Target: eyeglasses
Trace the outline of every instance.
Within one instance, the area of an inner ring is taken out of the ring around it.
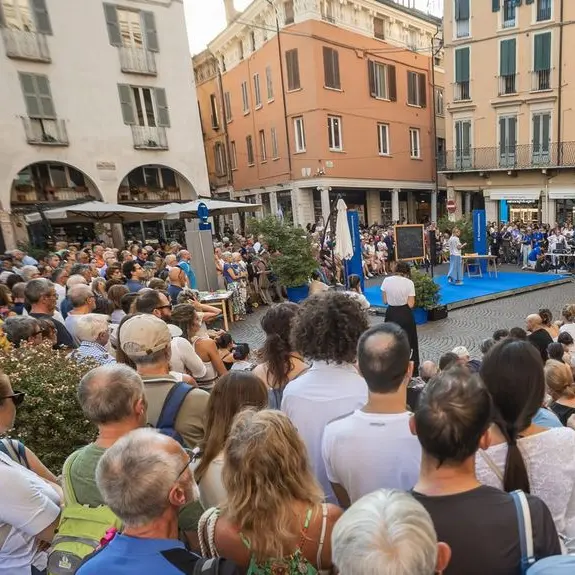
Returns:
[[[188,453],[186,450],[186,455],[188,456],[188,460],[185,466],[180,472],[178,475],[176,480],[180,480],[179,479],[191,465],[193,462],[193,455]]]
[[[170,309],[170,311],[173,307],[172,304],[167,304],[165,305],[156,307],[155,309],[159,310],[164,309]]]
[[[13,402],[15,406],[20,406],[23,402],[25,397],[25,393],[23,392],[15,391],[13,394],[5,396],[0,397],[0,400],[8,399],[12,399]]]

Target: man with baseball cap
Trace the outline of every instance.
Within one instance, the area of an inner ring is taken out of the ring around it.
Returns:
[[[168,397],[179,381],[170,374],[171,335],[167,324],[156,316],[149,314],[141,314],[133,317],[125,322],[119,330],[118,339],[120,347],[134,363],[138,373],[144,382],[148,404],[148,424],[157,427]],[[185,395],[175,418],[174,430],[180,436],[187,447],[194,448],[200,443],[204,436],[205,430],[204,418],[209,397],[208,392],[194,388]]]

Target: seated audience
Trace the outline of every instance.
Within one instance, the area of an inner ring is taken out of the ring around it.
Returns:
[[[559,328],[554,323],[552,314],[550,310],[546,308],[542,308],[538,310],[538,314],[541,318],[543,327],[549,334],[553,340],[556,341],[559,334]]]
[[[359,303],[362,309],[367,310],[372,306],[365,296],[362,291],[361,284],[361,277],[355,274],[351,274],[348,278],[349,290],[345,292],[351,299],[353,299]]]
[[[310,296],[330,290],[328,284],[323,283],[321,274],[317,271],[313,271],[311,278],[311,281],[309,287],[309,294]]]
[[[76,326],[79,319],[84,315],[93,313],[96,306],[96,296],[91,288],[85,285],[77,285],[69,289],[68,297],[72,305],[72,308],[67,315],[65,322],[66,330],[79,342],[76,332]]]
[[[420,477],[412,494],[428,511],[434,523],[438,538],[448,544],[452,552],[450,563],[445,571],[446,575],[506,574],[519,573],[522,557],[518,534],[518,518],[513,498],[501,490],[481,484],[475,472],[476,451],[489,446],[493,406],[489,392],[478,378],[462,368],[455,368],[442,374],[427,386],[420,399],[419,408],[414,417],[412,428],[417,435],[423,451]],[[535,496],[527,495],[534,533],[534,554],[537,559],[561,553],[561,548],[551,515],[545,504]]]
[[[224,464],[224,448],[235,416],[245,408],[264,409],[267,405],[267,389],[261,380],[248,371],[241,373],[230,373],[222,377],[215,385],[211,393],[207,408],[206,423],[206,435],[200,446],[198,456],[200,460],[198,465],[195,469],[195,476],[199,485],[200,495],[200,500],[205,509],[224,504],[226,500],[226,492],[222,482],[222,468]]]
[[[101,365],[111,364],[115,364],[116,360],[109,354],[106,347],[109,341],[109,317],[101,314],[91,313],[79,317],[75,325],[75,335],[80,343],[79,347],[70,354],[70,357],[79,362],[90,359]]]
[[[440,357],[439,364],[439,372],[445,371],[456,365],[460,364],[459,357],[458,355],[452,352],[447,352]]]
[[[43,342],[42,331],[38,322],[35,318],[28,316],[15,316],[6,319],[2,328],[8,340],[14,348],[19,348],[22,344],[31,345],[37,345]]]
[[[446,543],[438,542],[432,520],[425,508],[409,494],[401,491],[380,489],[361,498],[350,507],[337,522],[332,532],[332,550],[333,560],[338,572],[347,575],[441,575],[449,563],[452,552]]]
[[[526,324],[527,330],[529,333],[527,340],[539,350],[543,363],[548,359],[548,355],[547,348],[553,341],[547,330],[544,328],[541,317],[537,314],[532,314],[527,317]]]
[[[121,319],[127,314],[123,311],[121,301],[124,296],[130,292],[127,287],[123,285],[114,285],[109,288],[108,293],[108,297],[113,305],[113,310],[111,314],[111,324],[120,324]]]
[[[313,573],[332,570],[331,533],[334,525],[342,511],[337,507],[323,503],[323,494],[320,486],[313,476],[305,447],[295,427],[283,413],[273,410],[256,411],[246,410],[236,416],[224,449],[223,485],[228,499],[221,509],[212,508],[203,515],[198,528],[203,557],[224,556],[234,561],[241,569],[250,573]],[[209,532],[214,536],[206,537]]]
[[[563,425],[575,428],[575,418],[569,422],[570,418],[575,414],[575,388],[573,378],[573,374],[571,368],[562,361],[550,359],[546,363],[544,370],[545,376],[545,382],[552,399],[551,409],[559,418]]]
[[[413,371],[410,346],[406,333],[395,323],[384,323],[371,328],[362,335],[359,341],[357,354],[359,371],[366,381],[369,392],[367,403],[360,409],[327,425],[323,434],[322,453],[328,478],[341,506],[345,508],[367,494],[381,488],[409,490],[415,485],[419,472],[421,456],[420,445],[409,429],[410,412],[406,410],[406,390]]]

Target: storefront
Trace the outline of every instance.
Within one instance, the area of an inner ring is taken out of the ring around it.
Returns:
[[[490,200],[499,201],[499,221],[504,222],[522,222],[535,224],[541,221],[541,190],[537,188],[535,189],[523,189],[519,190],[513,189],[494,189],[490,190]]]
[[[575,185],[574,187],[550,188],[549,193],[549,199],[555,201],[555,221],[561,224],[568,223],[572,223],[575,219],[574,215],[575,209]]]

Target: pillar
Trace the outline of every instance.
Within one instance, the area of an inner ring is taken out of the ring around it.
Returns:
[[[293,223],[294,227],[295,227],[302,223],[300,211],[299,199],[299,195],[300,189],[294,186],[291,191],[291,198],[293,219]]]
[[[277,216],[278,208],[277,195],[277,191],[273,191],[269,193],[270,199],[270,209],[271,213],[273,216]]]
[[[413,224],[417,223],[416,220],[416,202],[413,191],[407,191],[407,220],[408,224]]]
[[[400,189],[395,188],[391,190],[392,213],[392,220],[394,224],[400,220],[399,201],[399,197]]]
[[[10,214],[6,211],[0,210],[0,229],[3,237],[6,250],[12,250],[17,248],[17,243],[12,223]]]
[[[471,213],[471,192],[465,192],[465,207],[464,211],[465,215],[470,215]]]
[[[432,190],[430,193],[431,197],[431,222],[437,222],[438,217],[438,213],[437,206],[438,195],[436,190]]]
[[[125,238],[123,230],[122,224],[116,223],[111,224],[111,228],[112,242],[113,246],[122,249],[125,245]]]
[[[256,219],[259,220],[263,219],[264,215],[263,209],[262,198],[262,194],[258,193],[255,195],[256,199],[256,203],[262,205],[262,206],[259,210],[255,212],[256,214]]]
[[[329,188],[320,188],[321,195],[321,199],[322,215],[324,221],[324,225],[327,225],[331,209],[330,202],[329,192]]]
[[[499,201],[490,199],[486,197],[485,200],[485,206],[486,218],[487,222],[499,222]]]
[[[380,195],[380,190],[366,190],[367,217],[367,221],[368,225],[374,224],[382,224],[382,213]]]

